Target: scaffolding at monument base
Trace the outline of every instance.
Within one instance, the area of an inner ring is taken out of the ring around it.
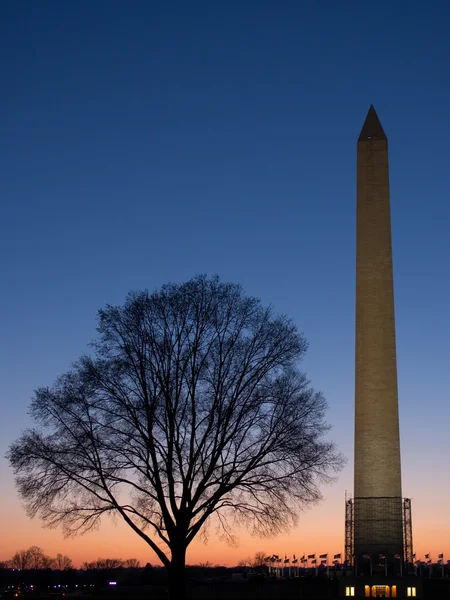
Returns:
[[[354,546],[354,510],[353,501],[351,497],[347,497],[346,493],[345,506],[345,562],[348,564],[353,564]]]
[[[375,559],[384,554],[389,562],[402,557],[404,566],[413,564],[412,520],[411,499],[407,498],[376,497],[360,498],[351,498],[346,495],[345,502],[345,560],[348,565],[354,566],[355,560],[355,555],[369,557]],[[357,513],[357,521],[355,525],[355,513]]]
[[[413,564],[414,561],[413,552],[412,525],[412,518],[411,499],[407,498],[403,498],[403,530],[404,552],[404,559],[406,564]]]

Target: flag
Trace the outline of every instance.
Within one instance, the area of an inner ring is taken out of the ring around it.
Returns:
[[[308,555],[308,559],[315,559],[315,552],[314,554]]]
[[[324,559],[326,559],[328,555],[327,556],[327,552],[326,554],[319,555],[319,558]]]
[[[290,559],[286,557],[286,556],[285,554],[284,564],[289,563],[290,561]]]
[[[368,554],[364,554],[363,553],[362,558],[366,559],[370,559],[372,557]]]
[[[296,557],[295,559],[295,554],[294,557],[294,558],[292,562],[294,563],[292,564],[297,564],[298,563],[298,559]]]
[[[431,554],[425,554],[425,559],[429,559],[430,555]]]
[[[412,556],[413,559],[417,558],[416,557],[416,553],[413,553]]]
[[[333,560],[333,562],[332,560],[333,564],[336,564],[334,565],[339,564],[339,560]]]
[[[321,562],[321,564],[326,564],[327,563],[327,559],[322,559]]]
[[[341,553],[336,554],[334,555],[334,559],[341,559]]]
[[[440,559],[443,559],[444,558],[444,554],[442,553],[438,555],[439,560]]]
[[[427,564],[431,564],[432,562],[432,561],[430,558],[427,562]]]
[[[317,559],[313,559],[311,562],[312,564],[316,564],[317,561],[315,560]]]

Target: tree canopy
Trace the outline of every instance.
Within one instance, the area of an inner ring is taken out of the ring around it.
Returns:
[[[31,517],[37,515],[50,527],[61,526],[66,535],[93,529],[104,515],[118,514],[153,550],[172,576],[171,595],[182,598],[186,548],[198,534],[206,535],[209,525],[231,540],[238,525],[244,524],[255,534],[274,535],[296,521],[300,508],[320,500],[320,487],[343,463],[333,444],[324,438],[328,428],[324,420],[326,402],[322,394],[311,388],[305,375],[298,368],[308,345],[291,320],[262,305],[259,299],[246,296],[240,286],[221,282],[218,278],[198,276],[185,283],[164,285],[159,291],[129,293],[124,306],[109,306],[99,311],[98,334],[91,355],[82,356],[52,387],[37,389],[31,404],[31,414],[38,427],[27,431],[10,447],[9,458],[15,471],[17,487]]]
[[[66,571],[73,568],[72,560],[68,556],[58,553],[55,557],[51,557],[45,554],[41,548],[37,546],[32,546],[25,550],[20,550],[15,552],[10,561],[6,561],[5,565],[10,565],[13,569],[24,570],[57,569],[56,570]]]

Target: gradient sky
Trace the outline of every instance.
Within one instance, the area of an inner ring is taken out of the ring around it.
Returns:
[[[196,541],[188,552],[188,562],[206,561],[230,565],[258,550],[279,553],[343,552],[345,491],[353,488],[355,220],[356,140],[370,104],[374,104],[389,140],[403,479],[403,494],[413,500],[413,537],[416,554],[445,552],[450,559],[449,387],[450,275],[450,116],[450,4],[446,1],[382,1],[242,0],[188,1],[80,0],[75,2],[2,0],[0,7],[1,115],[0,237],[2,288],[0,299],[0,451],[1,461],[0,560],[9,558],[15,550],[38,544],[49,554],[66,553],[77,563],[103,556],[135,557],[156,563],[154,553],[127,527],[106,521],[98,532],[66,541],[59,530],[47,531],[26,516],[15,491],[11,471],[3,458],[8,446],[30,422],[26,410],[34,388],[50,384],[82,353],[95,335],[96,311],[107,303],[122,303],[129,289],[153,289],[169,281],[183,281],[198,273],[217,274],[224,280],[242,283],[246,291],[292,317],[311,344],[303,365],[313,385],[327,395],[331,435],[350,461],[334,486],[323,489],[324,502],[300,516],[298,529],[272,540],[252,539],[242,530],[237,549],[211,539],[207,546]]]

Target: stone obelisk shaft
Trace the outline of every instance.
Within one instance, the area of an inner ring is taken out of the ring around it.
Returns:
[[[392,258],[388,153],[387,139],[373,107],[371,107],[360,135],[357,146],[357,248],[356,273],[355,435],[354,497],[402,497],[399,428]]]

